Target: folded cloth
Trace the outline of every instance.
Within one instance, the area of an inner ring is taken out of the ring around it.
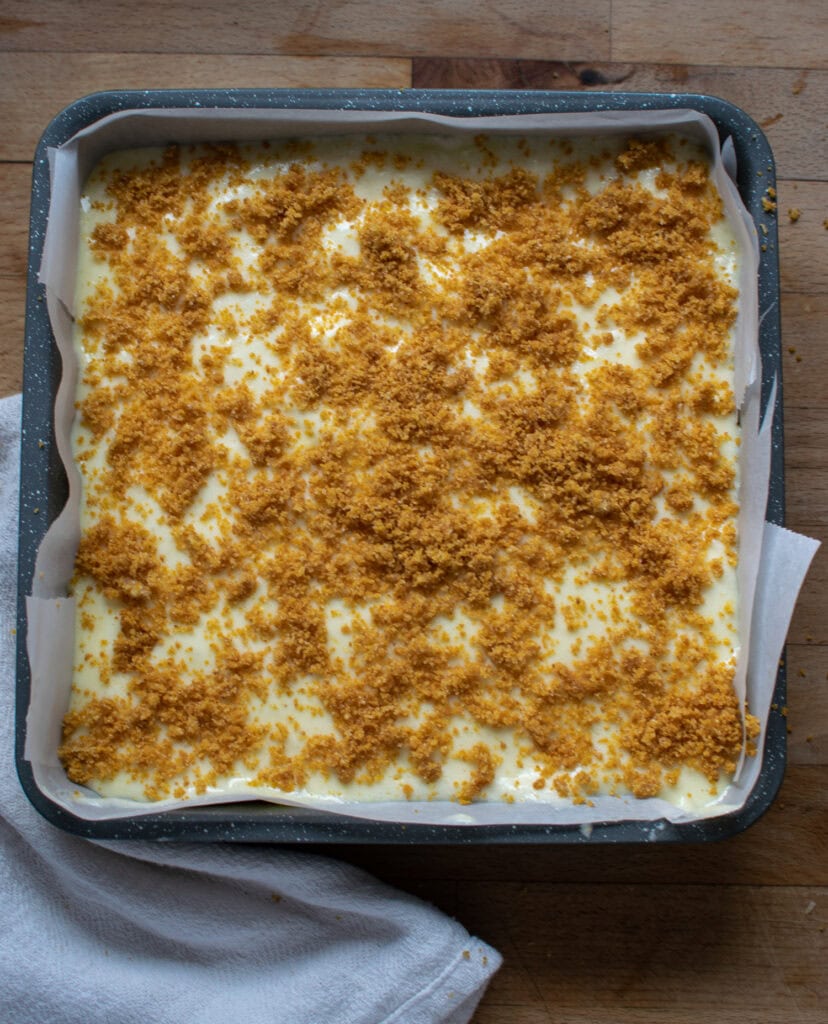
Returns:
[[[501,963],[499,954],[438,910],[378,882],[353,867],[324,857],[277,848],[135,842],[97,843],[65,834],[40,817],[20,789],[13,760],[14,613],[20,398],[0,399],[0,922],[0,1017],[16,1024],[179,1024],[183,1021],[288,1024],[377,1024],[462,1024],[470,1020],[487,982]]]

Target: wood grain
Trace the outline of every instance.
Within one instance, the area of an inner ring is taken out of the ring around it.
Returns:
[[[20,391],[22,382],[25,294],[25,277],[0,277],[0,341],[2,356],[0,360],[0,398]]]
[[[778,174],[791,178],[826,178],[825,149],[828,144],[828,73],[821,71],[802,71],[795,68],[778,69],[673,65],[648,65],[622,63],[508,60],[461,58],[454,59],[414,58],[412,68],[412,85],[421,88],[494,88],[560,90],[701,93],[720,97],[744,109],[765,130],[775,155]]]
[[[785,423],[786,496],[788,523],[793,530],[811,531],[815,528],[828,529],[828,474],[824,473],[828,461],[828,423],[819,410],[806,410],[792,410]]]
[[[23,358],[23,326],[26,288],[29,202],[31,187],[31,165],[0,163],[0,194],[5,198],[0,207],[0,347],[0,397],[15,393],[21,389]]]
[[[824,970],[828,906],[820,889],[782,886],[764,891],[745,886],[621,885],[587,886],[547,883],[507,884],[494,893],[481,883],[471,881],[459,887],[456,897],[457,914],[485,939],[487,922],[493,918],[503,922],[497,933],[506,935],[504,969],[491,985],[488,1006],[521,1002],[570,1023],[609,1019],[621,1024],[662,1024],[665,1004],[670,1006],[669,1022],[761,1022],[824,1024],[824,1009],[828,1001],[828,978]]]
[[[828,232],[824,225],[828,215],[828,180],[816,181],[801,181],[779,180],[778,185],[778,219],[779,223],[781,284],[783,292],[795,292],[815,295],[828,293]],[[795,223],[791,221],[788,211],[795,208],[800,211],[800,217]]]
[[[725,0],[689,0],[668,6],[661,0],[614,0],[612,10],[612,39],[611,56],[613,60],[652,63],[716,64],[722,66],[758,65],[767,67],[828,68],[828,5],[810,0]]]
[[[470,5],[464,0],[416,0],[378,5],[374,0],[304,0],[275,4],[268,0],[212,0],[195,5],[184,0],[146,0],[142,3],[119,0],[103,4],[95,0],[42,0],[35,5],[25,0],[5,0],[0,18],[0,50],[53,50],[264,54],[268,53],[408,56],[417,54],[442,55],[498,55],[537,58],[553,53],[563,59],[609,59],[610,0],[587,0],[552,7],[544,0],[508,0]]]
[[[827,5],[816,0],[715,3],[711,0],[594,0],[568,5],[532,0],[413,2],[379,7],[368,0],[272,4],[270,0],[135,2],[123,0],[5,0],[0,7],[0,162],[0,179],[0,396],[20,387],[31,156],[39,133],[55,111],[86,92],[106,88],[346,85],[705,92],[743,107],[768,133],[779,174],[788,525],[824,540],[793,616],[788,653],[788,770],[779,796],[765,816],[745,833],[720,844],[548,847],[424,848],[342,847],[333,853],[441,907],[503,952],[506,961],[475,1014],[474,1024],[808,1024],[826,1021],[828,892],[828,417],[826,410],[828,287],[828,101]],[[786,214],[792,206],[802,211],[796,224]]]
[[[799,644],[813,644],[828,645],[828,624],[824,610],[825,595],[828,590],[828,526],[815,524],[800,527],[811,536],[819,540],[822,546],[816,555],[802,589],[789,632],[789,642]],[[823,678],[828,680],[828,665],[826,668],[826,674]],[[828,688],[828,681],[819,684]]]
[[[785,390],[785,406],[789,417],[792,410],[804,407],[818,408],[825,401],[826,393],[825,383],[828,378],[828,347],[825,343],[825,326],[828,321],[828,294],[784,292],[781,298],[783,354],[783,371]],[[783,256],[788,256],[784,249],[785,239],[783,239]]]
[[[789,761],[795,764],[828,765],[828,650],[822,628],[822,637],[815,635],[812,643],[798,643],[790,645],[788,653],[789,685],[788,690]]]
[[[0,163],[0,193],[3,197],[3,201],[0,205],[0,277],[10,277],[25,283],[27,263],[28,223],[32,169],[30,164],[23,163],[19,164]]]
[[[410,61],[402,58],[366,58],[211,55],[178,53],[173,54],[18,52],[3,55],[4,74],[0,77],[0,122],[7,126],[0,142],[0,160],[31,160],[39,137],[53,116],[75,99],[93,92],[112,89],[221,88],[338,88],[342,87],[403,88],[410,83]]]

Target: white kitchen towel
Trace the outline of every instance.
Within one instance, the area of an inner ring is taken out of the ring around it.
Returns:
[[[13,752],[14,635],[20,398],[0,399],[0,1019],[18,1024],[256,1024],[463,1024],[470,1020],[484,989],[501,962],[499,954],[435,908],[385,886],[352,867],[327,858],[278,848],[136,842],[99,844],[65,834],[42,819],[26,799],[16,776]]]

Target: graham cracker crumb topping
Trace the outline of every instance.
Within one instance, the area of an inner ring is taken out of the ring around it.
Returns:
[[[737,292],[717,270],[710,230],[723,213],[703,160],[678,160],[670,142],[632,141],[603,158],[551,161],[545,174],[509,164],[481,138],[482,167],[467,175],[431,168],[420,190],[410,183],[417,156],[370,145],[348,165],[330,166],[303,142],[257,151],[231,145],[179,150],[108,174],[105,212],[87,239],[93,273],[78,323],[85,368],[75,452],[85,476],[86,516],[74,581],[83,630],[107,613],[117,632],[108,648],[85,647],[104,689],[93,692],[78,681],[60,753],[72,781],[95,786],[126,777],[149,799],[202,792],[237,774],[268,790],[292,792],[319,778],[347,788],[392,780],[401,798],[451,779],[450,796],[463,804],[485,797],[508,759],[534,775],[526,789],[584,802],[599,792],[661,793],[687,765],[713,783],[734,767],[743,743],[728,622],[706,608],[706,596],[736,561],[735,412],[729,377]],[[370,199],[360,189],[376,167],[388,176],[385,189]],[[343,223],[353,227],[351,246],[336,241]]]

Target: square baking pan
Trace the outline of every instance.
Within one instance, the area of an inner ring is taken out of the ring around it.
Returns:
[[[717,128],[722,143],[731,138],[736,160],[740,195],[764,240],[758,268],[763,411],[776,381],[773,415],[770,485],[766,519],[784,525],[783,437],[777,221],[761,204],[768,188],[775,185],[773,157],[766,138],[754,121],[732,104],[711,96],[689,94],[418,90],[306,90],[111,91],[94,94],[67,106],[44,131],[34,157],[25,331],[18,582],[17,645],[16,764],[23,788],[35,808],[60,829],[92,838],[299,843],[477,844],[506,843],[625,843],[717,840],[743,831],[761,816],[776,796],[785,771],[786,723],[779,709],[785,705],[786,678],[784,656],[779,667],[758,780],[741,811],[718,817],[676,825],[666,820],[595,823],[589,828],[577,825],[418,825],[373,821],[265,802],[229,803],[90,822],[63,810],[39,789],[24,751],[31,681],[26,646],[26,595],[30,594],[36,554],[44,535],[67,501],[67,480],[55,445],[53,410],[62,370],[38,276],[50,200],[48,148],[60,146],[77,132],[111,113],[133,109],[194,108],[261,108],[427,112],[458,117],[621,110],[690,109],[706,114]]]

